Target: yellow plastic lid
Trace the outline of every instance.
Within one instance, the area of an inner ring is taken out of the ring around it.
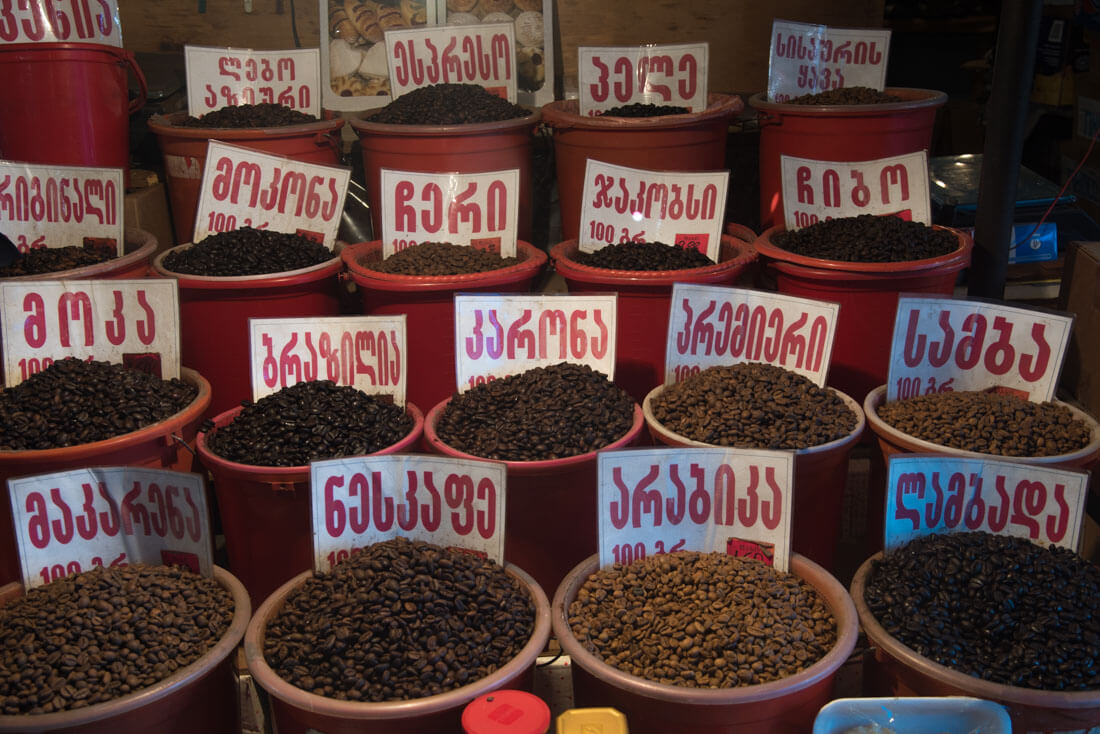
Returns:
[[[628,734],[628,727],[626,717],[618,710],[608,707],[590,708],[572,709],[564,712],[556,719],[556,734]]]

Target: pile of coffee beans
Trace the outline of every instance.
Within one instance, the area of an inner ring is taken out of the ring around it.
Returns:
[[[419,276],[433,276],[470,274],[492,271],[518,264],[518,257],[501,257],[499,253],[446,242],[424,242],[404,249],[381,261],[360,260],[360,264],[367,269],[392,274]]]
[[[400,538],[365,547],[327,573],[315,575],[289,594],[283,607],[265,628],[264,659],[281,678],[303,690],[328,698],[369,702],[407,700],[442,693],[484,678],[516,657],[534,633],[535,609],[527,591],[499,565],[469,553]]]
[[[956,234],[949,230],[930,227],[918,222],[908,221],[892,216],[860,215],[823,221],[795,231],[780,231],[772,234],[771,239],[774,245],[790,252],[804,256],[836,261],[877,263],[886,262],[907,262],[943,256],[958,250],[960,245]]]
[[[1093,438],[1088,424],[1076,417],[1065,405],[1050,402],[1034,403],[1011,393],[972,391],[956,391],[930,394],[882,404],[877,409],[878,416],[886,423],[906,434],[933,443],[957,449],[995,455],[1025,457],[1052,456],[1074,452],[1088,445]]]
[[[568,610],[569,627],[579,643],[604,662],[620,670],[658,683],[696,688],[730,688],[770,682],[798,673],[817,662],[834,647],[838,638],[836,621],[817,590],[793,574],[783,574],[761,561],[716,553],[678,552],[648,557],[629,565],[616,564],[597,571],[585,581]]]
[[[207,113],[200,117],[189,116],[178,122],[178,126],[201,128],[256,128],[279,127],[319,122],[316,116],[277,103],[260,103],[228,106]]]
[[[1069,691],[1100,688],[1100,568],[1067,549],[1054,546],[1045,548],[1022,538],[973,532],[923,536],[873,562],[864,596],[869,610],[887,632],[923,656],[958,671],[999,684],[1046,690]]]
[[[198,394],[198,388],[179,379],[164,380],[142,371],[111,363],[67,358],[58,361],[24,381],[0,392],[0,449],[12,451],[52,449],[84,444],[111,438],[155,424],[172,416],[193,403]]]
[[[56,248],[35,248],[21,254],[7,266],[0,267],[0,278],[7,278],[65,271],[109,261],[114,256],[102,250],[71,246]]]
[[[755,363],[739,363],[735,365],[710,367],[662,390],[651,401],[651,410],[658,423],[666,429],[693,440],[721,446],[770,449],[802,449],[820,445],[848,436],[856,427],[859,418],[834,391],[819,387],[806,377],[774,365]]]
[[[853,86],[824,91],[819,93],[803,95],[790,100],[788,104],[811,105],[846,105],[883,104],[899,102],[903,101],[901,97],[868,87],[858,86]]]
[[[238,229],[211,235],[187,248],[179,248],[168,253],[162,261],[164,268],[175,273],[204,276],[229,277],[288,272],[325,263],[337,256],[322,244],[297,234],[243,227]]]
[[[179,568],[137,564],[119,567],[100,567],[31,589],[25,595],[0,608],[0,713],[7,715],[43,714],[76,709],[112,700],[154,685],[199,659],[226,634],[235,611],[231,594],[215,581]]]
[[[627,393],[602,374],[587,366],[570,363],[559,363],[488,382],[453,396],[438,418],[436,429],[438,437],[449,447],[479,457],[509,461],[538,461],[576,456],[600,449],[625,436],[633,425],[634,401]]]
[[[647,243],[633,243],[609,244],[591,253],[577,251],[573,258],[579,264],[596,268],[635,271],[658,271],[687,269],[703,267],[716,264],[696,248],[682,247],[659,242]]]
[[[410,433],[416,422],[403,408],[382,397],[368,394],[349,386],[341,386],[327,380],[300,382],[271,394],[255,402],[247,401],[232,422],[206,435],[207,447],[215,454],[233,462],[256,466],[304,466],[315,460],[372,454],[395,444]],[[212,425],[208,422],[203,428],[209,432]]]
[[[600,116],[610,116],[635,118],[652,117],[677,114],[684,114],[691,111],[686,107],[671,105],[659,105],[648,103],[634,103],[606,109]]]
[[[398,97],[365,119],[373,123],[412,125],[450,125],[493,122],[525,117],[531,114],[530,110],[510,102],[489,92],[479,85],[446,83],[420,87]]]

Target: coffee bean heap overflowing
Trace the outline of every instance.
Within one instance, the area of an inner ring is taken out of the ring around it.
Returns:
[[[368,546],[324,574],[316,574],[288,596],[285,605],[266,627],[264,658],[282,679],[313,694],[341,700],[377,702],[414,699],[437,694],[480,680],[514,659],[534,633],[534,605],[524,588],[499,565],[470,554],[399,538]]]
[[[259,103],[228,106],[211,111],[200,117],[189,116],[178,122],[178,126],[201,128],[256,128],[279,127],[319,122],[316,116],[293,109],[284,105],[273,103]]]
[[[413,125],[451,125],[502,121],[529,116],[530,111],[493,94],[477,84],[460,84],[446,83],[426,86],[407,92],[369,116],[367,120],[374,123]]]
[[[490,381],[454,396],[441,413],[436,428],[439,438],[448,446],[478,457],[509,461],[532,461],[564,458],[598,450],[625,436],[633,424],[634,400],[603,374],[583,365],[561,363]]]
[[[651,117],[678,114],[684,114],[691,111],[686,107],[671,105],[658,105],[650,103],[634,103],[606,109],[600,116],[610,116],[636,118]]]
[[[141,371],[110,363],[66,358],[55,363],[24,381],[0,392],[0,449],[13,451],[51,449],[84,444],[111,438],[155,424],[172,416],[194,402],[198,394],[197,387],[178,379],[164,380]]]
[[[959,250],[959,240],[953,232],[892,216],[861,215],[823,221],[798,230],[774,232],[771,238],[774,245],[796,254],[828,260],[871,263],[916,261],[942,256]]]
[[[582,645],[607,664],[628,673],[660,683],[695,688],[730,688],[770,682],[798,673],[820,660],[837,642],[837,625],[819,592],[793,574],[783,574],[760,561],[715,553],[678,552],[653,556],[626,566],[618,564],[599,570],[585,581],[569,608],[569,627]]]
[[[424,242],[397,252],[382,261],[359,261],[366,268],[385,273],[418,276],[432,276],[470,274],[493,271],[520,263],[518,257],[501,257],[499,253],[445,242]]]
[[[633,271],[659,271],[689,269],[703,267],[716,264],[702,252],[693,248],[680,247],[659,242],[651,243],[625,243],[608,245],[590,253],[578,251],[573,257],[576,262],[589,267]]]
[[[35,248],[21,254],[8,265],[0,268],[0,278],[7,278],[65,271],[109,261],[113,257],[104,251],[72,246],[56,248]]]
[[[1032,457],[1049,456],[1071,453],[1088,445],[1092,438],[1088,424],[1078,418],[1065,406],[1050,402],[1034,403],[1010,393],[970,391],[956,391],[917,396],[880,405],[876,411],[883,421],[902,432],[923,440],[957,449],[1004,456]]]
[[[162,261],[164,267],[170,272],[203,276],[230,277],[288,272],[331,261],[336,255],[322,244],[297,234],[243,227],[238,229],[211,235],[188,248],[175,250],[167,254]]]
[[[834,391],[821,388],[805,377],[773,365],[753,363],[740,363],[734,365],[710,367],[677,383],[668,386],[651,400],[651,411],[661,426],[685,437],[710,444],[743,448],[783,449],[799,449],[817,446],[845,437],[855,429],[859,419]]]
[[[329,380],[302,381],[253,402],[247,402],[232,422],[206,435],[207,446],[212,452],[230,461],[255,466],[304,466],[315,460],[371,454],[393,445],[410,433],[415,421],[404,409],[378,396],[369,395],[349,386],[340,386]]]
[[[234,607],[231,595],[218,582],[178,568],[138,564],[124,567],[98,568],[35,588],[0,609],[0,712],[6,715],[43,714],[69,710],[106,702],[154,685],[199,659],[223,637],[232,622]]]
[[[814,94],[803,95],[789,100],[788,104],[811,105],[851,105],[895,103],[903,101],[901,97],[868,87],[857,86],[828,90]]]
[[[887,632],[920,654],[952,669],[995,683],[1043,690],[1066,691],[1100,689],[1100,568],[1067,549],[1054,546],[1044,548],[1023,538],[968,532],[919,537],[873,564],[864,596],[871,613]]]

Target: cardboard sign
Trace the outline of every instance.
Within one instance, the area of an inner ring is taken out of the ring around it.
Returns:
[[[773,20],[769,63],[768,100],[774,102],[786,102],[793,98],[839,88],[861,86],[879,90],[884,89],[891,31],[884,30],[838,28],[779,20]]]
[[[783,206],[787,230],[795,230],[822,221],[865,214],[892,215],[931,226],[931,205],[928,170],[927,151],[871,161],[844,163],[780,156]]]
[[[0,282],[0,332],[2,339],[5,384],[10,388],[51,365],[54,361],[69,357],[126,364],[152,373],[165,380],[180,376],[178,282],[174,279],[150,279],[146,280],[39,280]]]
[[[497,252],[503,257],[515,257],[517,250],[517,233],[519,210],[519,169],[471,174],[421,173],[381,169],[382,207],[382,250],[384,259],[403,249],[424,242],[447,242],[458,245],[466,245]]]
[[[539,295],[460,294],[455,296],[455,350],[458,392],[463,392],[487,381],[563,362],[581,363],[614,379],[616,331],[616,294],[594,295],[545,294]]]
[[[8,479],[8,487],[24,585],[27,589],[99,566],[114,566],[140,562],[161,565],[183,565],[205,576],[213,576],[213,540],[202,477],[198,474],[137,467],[103,467]]]
[[[119,47],[123,47],[117,0],[5,0],[0,6],[0,44],[25,43],[90,43]]]
[[[405,406],[407,384],[406,315],[384,316],[312,317],[267,319],[249,318],[252,398],[253,402],[301,381],[329,380],[339,385],[350,386],[368,394],[392,395],[396,405]]]
[[[708,43],[688,44],[654,44],[626,47],[578,47],[579,115],[596,116],[609,109],[635,103],[685,107],[692,113],[707,109]]]
[[[246,226],[286,233],[296,233],[322,243],[330,249],[334,247],[350,176],[350,169],[293,160],[211,140],[208,146],[196,215],[193,241],[198,242],[210,235],[233,230]]]
[[[410,454],[396,454],[370,457],[344,458],[310,463],[314,557],[314,570],[324,573],[358,549],[399,536],[443,546],[466,549],[498,563],[503,563],[506,471],[505,463]]]
[[[23,253],[38,247],[99,246],[107,248],[117,257],[124,255],[124,225],[123,208],[125,192],[121,169],[24,164],[0,161],[0,229]]]
[[[785,573],[789,568],[794,452],[750,449],[702,448],[679,449],[657,448],[602,451],[598,454],[599,550],[601,568],[614,563],[628,564],[651,555],[680,550],[727,553],[761,559]]]
[[[475,25],[396,29],[385,32],[385,39],[391,91],[395,98],[414,89],[439,83],[476,84],[513,104],[517,100],[515,27],[509,23],[488,23]]]
[[[216,48],[185,45],[186,84],[188,92],[188,111],[193,116],[200,117],[208,112],[231,106],[246,104],[277,104],[319,117],[321,113],[320,72],[320,52],[317,48],[262,51],[247,49]]]
[[[793,371],[806,377],[820,387],[824,387],[828,373],[839,311],[839,304],[756,290],[681,283],[674,283],[672,293],[666,351],[665,384],[674,384],[708,367],[746,362],[762,362]]]
[[[901,297],[898,302],[887,382],[887,402],[929,393],[951,391],[979,391],[993,388],[1013,392],[1032,402],[1050,401],[1054,398],[1073,323],[1073,316],[984,302],[947,298]]]
[[[578,242],[580,252],[593,252],[608,245],[630,242],[658,242],[700,250],[716,263],[719,258],[729,175],[729,170],[710,172],[669,172],[634,169],[589,159],[586,164]]]

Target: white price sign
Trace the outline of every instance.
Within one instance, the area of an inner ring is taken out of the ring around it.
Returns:
[[[601,568],[614,563],[626,564],[653,555],[680,550],[724,553],[763,560],[782,572],[789,571],[794,452],[750,449],[705,448],[676,449],[658,448],[603,451],[598,454],[599,550]]]
[[[458,245],[466,245],[499,253],[503,257],[515,257],[517,252],[517,229],[519,213],[519,169],[473,174],[444,173],[434,174],[381,169],[382,209],[382,249],[383,259],[403,249],[424,242],[447,242]]]
[[[125,364],[153,373],[164,379],[178,378],[180,373],[178,284],[175,279],[151,279],[147,280],[122,280],[20,281],[0,282],[0,332],[2,339],[5,385],[12,387],[58,360],[69,357]]]
[[[891,31],[885,30],[838,28],[779,20],[773,20],[769,65],[768,101],[783,103],[793,98],[839,88],[860,86],[880,90],[884,89]]]
[[[514,24],[509,23],[490,23],[471,25],[404,28],[385,31],[385,40],[390,82],[393,98],[426,85],[446,83],[475,84],[512,103],[517,100],[517,80]]]
[[[123,46],[117,0],[19,0],[15,2],[5,0],[0,7],[0,44],[21,43],[91,43],[119,47]]]
[[[1026,538],[1043,546],[1053,544],[1078,552],[1089,477],[1087,472],[1071,471],[1009,461],[962,458],[928,455],[893,456],[889,461],[884,549],[889,552],[918,537],[934,534],[979,531]]]
[[[321,113],[320,74],[320,53],[318,48],[263,51],[248,49],[218,48],[184,45],[189,114],[198,117],[220,108],[248,104],[276,104],[319,117]]]
[[[326,572],[360,548],[399,536],[472,551],[502,565],[504,552],[506,467],[505,463],[411,454],[394,454],[381,456],[335,459],[310,463],[315,572]]]
[[[835,337],[839,304],[756,290],[681,283],[674,283],[672,292],[666,353],[665,384],[674,384],[706,368],[746,362],[761,362],[784,368],[804,376],[820,387],[825,386]]]
[[[40,165],[0,161],[0,230],[24,253],[36,247],[101,246],[107,249],[116,257],[124,254],[124,225],[123,208],[125,192],[121,169]]]
[[[533,295],[461,294],[454,296],[457,386],[461,393],[484,382],[563,362],[586,365],[614,379],[616,325],[616,293],[587,295],[549,294]]]
[[[350,169],[293,160],[211,140],[208,146],[196,215],[193,241],[198,242],[210,235],[246,227],[299,234],[322,243],[330,249],[334,247],[350,176]]]
[[[894,215],[906,220],[931,225],[931,211],[927,151],[872,161],[842,163],[781,156],[782,197],[786,229],[794,230],[827,220],[870,214],[875,215]]]
[[[213,540],[202,477],[198,474],[137,467],[88,468],[7,480],[25,588],[30,588],[96,567],[146,563],[160,565],[183,565],[205,576],[212,576]]]
[[[599,115],[609,109],[634,103],[686,107],[691,113],[707,109],[708,43],[689,44],[654,44],[626,47],[578,47],[579,113],[586,116]]]
[[[887,381],[887,402],[931,393],[950,391],[979,391],[996,388],[1013,392],[1032,402],[1045,402],[1054,398],[1073,323],[1073,316],[984,302],[947,298],[901,297],[898,302]]]

